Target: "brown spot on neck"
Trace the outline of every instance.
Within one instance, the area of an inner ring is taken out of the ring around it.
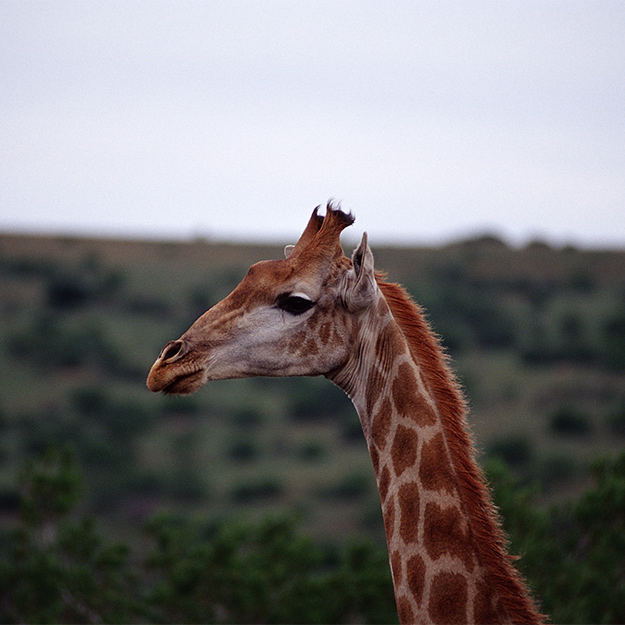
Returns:
[[[372,441],[376,447],[380,450],[384,449],[386,444],[387,438],[391,428],[392,420],[392,405],[389,398],[385,396],[372,419],[371,433]]]
[[[391,479],[390,471],[386,465],[382,470],[379,478],[378,485],[381,500],[383,503],[386,499]]]
[[[472,571],[474,567],[474,557],[470,539],[461,515],[459,509],[454,506],[444,508],[431,502],[425,506],[424,527],[424,534],[423,539],[426,550],[431,559],[435,561],[445,554],[459,559],[467,570]]]
[[[409,624],[410,623],[415,623],[415,617],[408,598],[403,596],[396,599],[396,601],[399,618],[401,623]]]
[[[415,555],[408,560],[407,565],[407,581],[418,607],[422,601],[425,580],[426,566],[423,560],[419,555]]]
[[[464,576],[456,573],[444,573],[437,574],[432,581],[428,606],[428,611],[433,623],[443,625],[450,625],[466,623],[468,619],[467,609],[468,593],[468,584]]]
[[[457,491],[454,476],[447,449],[444,441],[442,432],[438,432],[429,442],[425,442],[422,447],[419,469],[419,479],[424,489],[435,491],[445,491],[451,494]]]
[[[414,543],[418,541],[418,535],[420,500],[419,486],[414,483],[409,483],[404,485],[399,489],[398,496],[400,511],[400,535],[405,544]]]
[[[391,449],[391,456],[395,473],[398,477],[407,469],[413,466],[416,462],[418,446],[418,436],[415,430],[399,425],[397,428]]]
[[[392,392],[393,400],[399,416],[404,418],[413,420],[420,426],[425,426],[434,425],[437,420],[433,410],[426,400],[418,391],[418,385],[413,366],[406,362],[401,364],[398,368],[397,374],[392,384]]]

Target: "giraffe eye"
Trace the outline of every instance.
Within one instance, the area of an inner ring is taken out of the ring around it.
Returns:
[[[315,303],[306,296],[297,294],[283,294],[278,297],[277,304],[280,309],[293,315],[299,315],[304,313],[314,306]]]

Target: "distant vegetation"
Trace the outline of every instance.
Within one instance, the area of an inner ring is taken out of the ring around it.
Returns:
[[[391,579],[384,547],[366,538],[353,538],[341,544],[334,539],[314,540],[302,533],[293,514],[269,515],[254,522],[238,518],[213,523],[169,512],[156,515],[142,526],[142,541],[132,545],[106,538],[94,519],[74,513],[84,487],[77,465],[69,451],[53,451],[26,465],[21,478],[19,526],[4,532],[0,544],[0,621],[4,623],[212,623],[397,623]],[[593,466],[595,484],[577,502],[545,511],[536,507],[534,490],[521,487],[500,462],[491,462],[489,472],[497,502],[504,514],[513,552],[524,554],[519,566],[555,623],[623,623],[625,619],[625,458],[624,453],[615,461],[602,460]]]
[[[19,475],[26,459],[70,446],[85,487],[57,510],[39,513],[58,521],[71,507],[73,518],[98,518],[98,529],[90,524],[71,530],[83,543],[77,563],[104,566],[97,580],[109,579],[114,597],[116,580],[138,574],[129,564],[145,557],[162,541],[201,518],[185,554],[214,548],[194,541],[228,532],[232,516],[247,515],[246,537],[276,522],[288,540],[306,540],[318,550],[310,562],[311,579],[300,583],[318,585],[341,560],[339,541],[365,540],[364,557],[377,561],[384,542],[377,490],[357,416],[346,396],[324,379],[238,380],[212,383],[198,394],[185,399],[154,396],[144,388],[145,375],[160,349],[236,285],[253,261],[281,257],[281,247],[188,243],[144,242],[25,237],[0,235],[0,529],[19,527],[31,557],[53,563],[61,543],[51,542],[52,553],[34,553],[33,520],[25,520]],[[591,619],[614,623],[618,609],[599,617],[583,591],[602,581],[596,578],[589,513],[583,511],[592,501],[581,496],[592,485],[590,467],[599,455],[616,458],[625,445],[625,253],[554,249],[540,243],[514,250],[490,236],[436,249],[374,249],[377,267],[387,271],[389,279],[403,283],[422,305],[450,352],[471,402],[471,421],[484,461],[507,467],[495,475],[500,501],[517,550],[525,553],[539,595],[556,622],[574,622],[580,614],[594,614]],[[105,612],[104,620],[288,620],[293,616],[255,607],[248,612],[194,612],[193,591],[172,613],[159,611],[157,595],[173,591],[174,580],[161,579],[136,606],[119,606],[119,613]],[[572,590],[563,609],[563,591],[547,590],[535,536],[548,532],[559,558],[566,551],[570,570],[543,569]],[[102,608],[76,600],[75,611],[45,612],[24,614],[13,604],[0,610],[2,620],[55,619],[91,622]],[[387,607],[356,602],[323,615],[377,622],[388,620]],[[622,465],[616,460],[595,471],[596,488],[616,488]],[[620,598],[617,571],[623,572],[625,549],[614,552],[613,596]],[[600,517],[617,529],[625,514],[616,504]],[[31,607],[63,592],[60,586],[30,601]],[[127,543],[138,546],[130,559]],[[115,547],[102,536],[117,536]],[[524,514],[516,503],[527,500]]]

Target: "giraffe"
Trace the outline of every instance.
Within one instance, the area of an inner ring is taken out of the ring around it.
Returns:
[[[147,385],[151,391],[172,394],[192,394],[210,380],[257,376],[323,375],[346,392],[357,410],[370,454],[378,486],[398,614],[402,623],[539,623],[542,619],[506,549],[506,542],[484,478],[478,466],[466,418],[466,403],[447,360],[421,309],[401,286],[389,282],[376,270],[365,232],[350,261],[342,252],[339,233],[354,222],[354,217],[329,202],[323,217],[316,208],[297,244],[285,247],[285,259],[255,263],[232,293],[197,319],[180,338],[166,344],[148,374]]]

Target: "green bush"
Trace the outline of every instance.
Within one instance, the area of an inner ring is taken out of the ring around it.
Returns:
[[[625,403],[611,412],[606,419],[609,430],[613,435],[620,437],[625,437]]]
[[[508,464],[517,468],[526,467],[531,461],[533,457],[533,449],[531,441],[527,438],[523,436],[515,436],[495,441],[489,445],[487,453],[489,457],[498,457],[504,460]]]
[[[500,303],[498,295],[485,288],[470,284],[465,277],[442,271],[434,285],[416,285],[412,291],[417,295],[417,299],[425,308],[434,325],[436,332],[440,334],[446,347],[455,354],[478,346],[486,349],[497,348],[511,348],[514,344],[517,330],[516,321],[507,309]]]
[[[591,362],[594,357],[588,330],[584,317],[581,313],[573,312],[568,312],[559,321],[560,326],[558,336],[558,344],[554,350],[554,359],[580,362],[584,363]]]
[[[543,491],[547,492],[556,489],[560,486],[567,483],[577,475],[577,465],[574,459],[569,455],[553,453],[544,458],[541,463],[538,479],[542,487]]]
[[[239,463],[248,463],[259,458],[259,449],[257,443],[249,439],[243,439],[237,437],[229,443],[227,453],[228,457],[232,460]]]
[[[541,600],[543,609],[554,623],[625,623],[625,453],[615,459],[598,461],[593,468],[594,485],[576,502],[542,510],[537,505],[538,489],[523,487],[507,472],[504,465],[494,463],[488,466],[489,477],[494,487],[495,500],[501,511],[505,528],[511,537],[511,552],[523,555],[518,566],[527,577],[537,597]]]
[[[109,393],[103,388],[99,386],[83,386],[73,389],[70,393],[70,405],[80,414],[86,416],[99,416],[105,414],[110,405]]]
[[[182,501],[187,503],[198,502],[205,502],[209,495],[208,489],[204,481],[193,467],[182,466],[176,468],[167,474],[160,483],[155,484],[160,492],[169,495],[176,501]],[[141,491],[145,493],[145,484],[138,484],[137,492]]]
[[[129,566],[128,548],[123,545],[105,542],[91,519],[73,520],[70,514],[82,494],[82,482],[80,473],[69,451],[47,453],[40,462],[28,464],[22,476],[21,484],[22,492],[21,499],[22,521],[19,527],[5,535],[0,562],[0,586],[3,590],[0,602],[0,621],[4,623],[31,622],[54,622],[77,623],[107,622],[116,623],[131,622],[144,613],[128,589],[137,587],[136,575]]]
[[[314,378],[298,378],[293,380],[291,391],[289,395],[290,401],[289,414],[292,419],[304,421],[317,421],[330,418],[335,419],[346,413],[351,413],[353,409],[351,402],[342,390],[325,380]]]
[[[45,312],[38,314],[21,329],[7,339],[8,352],[11,357],[29,361],[46,372],[54,371],[59,368],[95,365],[100,366],[114,374],[127,373],[123,360],[114,348],[104,327],[93,320],[79,324],[72,324],[67,319]]]
[[[579,437],[589,436],[592,432],[592,425],[589,416],[581,411],[571,407],[562,407],[555,412],[551,417],[549,421],[549,428],[552,433],[560,436]]]
[[[275,497],[283,493],[283,486],[281,480],[274,476],[261,476],[259,477],[243,481],[235,485],[232,490],[232,497],[235,502],[247,502]]]
[[[81,307],[99,300],[110,299],[123,285],[125,281],[124,275],[118,271],[104,269],[97,258],[91,257],[84,262],[81,267],[57,267],[48,275],[45,286],[47,305],[53,309],[68,310]]]
[[[242,428],[256,427],[262,425],[264,421],[264,414],[260,409],[252,405],[244,406],[233,411],[232,416],[232,421],[235,426]]]
[[[342,547],[317,544],[297,530],[294,518],[287,516],[269,516],[254,524],[232,519],[215,525],[162,514],[153,518],[146,527],[147,553],[131,552],[128,546],[106,541],[91,518],[75,519],[71,513],[82,492],[80,473],[69,452],[52,452],[25,470],[22,483],[22,520],[18,528],[5,533],[0,541],[0,622],[134,623],[141,622],[166,623],[338,623],[342,622],[385,623],[397,622],[392,587],[385,550],[366,540],[353,541]]]
[[[372,490],[372,481],[369,473],[358,472],[354,472],[345,475],[337,481],[337,483],[321,491],[321,494],[325,497],[350,500],[357,499],[367,496]]]
[[[153,424],[152,411],[148,405],[137,400],[121,400],[105,390],[96,386],[84,386],[74,389],[70,394],[70,407],[76,412],[83,423],[85,418],[105,431],[118,445],[131,445],[134,438]]]
[[[323,443],[317,440],[308,440],[301,444],[297,451],[297,457],[306,462],[315,463],[323,460],[327,456],[327,451]]]
[[[603,350],[604,358],[604,363],[613,368],[618,369],[625,369],[625,310],[621,310],[615,312],[605,319],[602,325]]]
[[[0,542],[0,622],[134,623],[139,622],[168,623],[220,622],[225,623],[338,623],[342,622],[381,623],[397,622],[386,550],[367,540],[349,541],[345,546],[321,545],[299,532],[292,516],[269,516],[253,524],[234,519],[214,524],[162,514],[152,519],[146,528],[147,552],[105,539],[92,519],[76,517],[75,508],[84,492],[81,475],[71,453],[55,451],[26,466],[21,479],[21,519],[16,528],[3,531]],[[537,507],[538,490],[521,486],[500,461],[491,461],[487,471],[511,541],[511,552],[523,555],[518,564],[553,623],[623,623],[625,617],[625,454],[615,459],[598,461],[593,467],[594,485],[576,502],[546,510]]]

